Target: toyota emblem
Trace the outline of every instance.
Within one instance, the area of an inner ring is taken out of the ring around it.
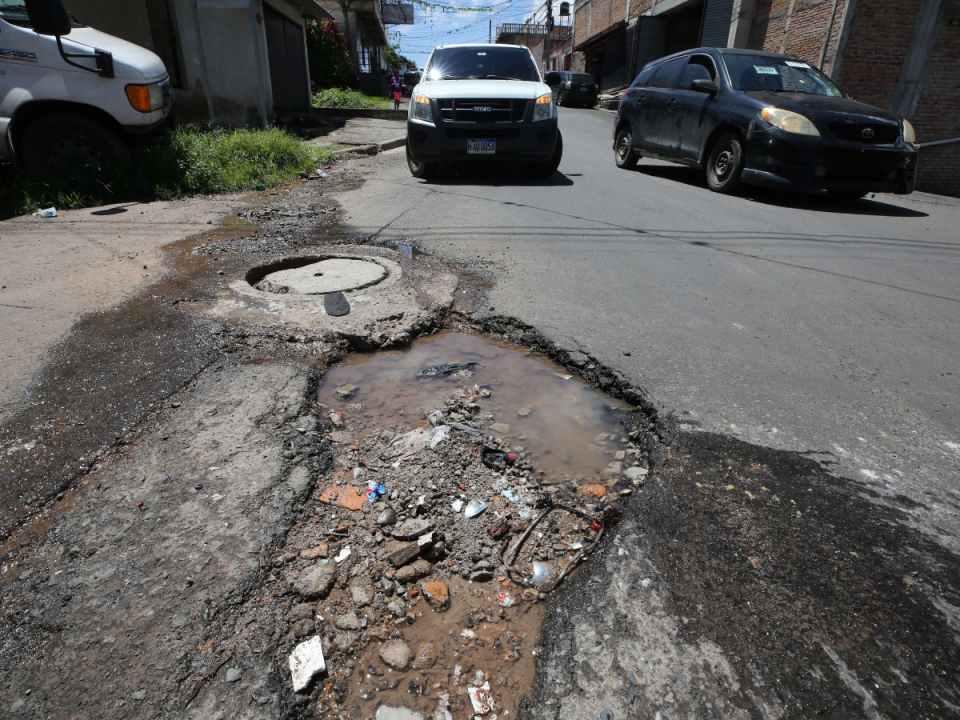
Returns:
[[[868,127],[868,128],[863,129],[862,133],[862,137],[866,140],[870,140],[874,137],[875,133],[874,129]]]

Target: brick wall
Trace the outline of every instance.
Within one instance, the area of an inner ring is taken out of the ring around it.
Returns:
[[[786,23],[792,0],[758,0],[755,19],[751,28],[750,47],[771,52],[779,52],[786,38],[785,53],[803,58],[814,65],[818,64],[825,34],[829,31],[830,35],[824,68],[829,75],[835,54],[846,0],[840,0],[834,10],[832,0],[796,0],[788,28]],[[832,12],[834,17],[832,29],[830,21]]]
[[[942,27],[929,64],[922,92],[912,121],[915,126],[919,143],[960,137],[960,0],[945,0],[947,4]],[[960,143],[921,150],[918,178],[918,189],[930,192],[960,197]]]
[[[848,43],[843,56],[838,84],[856,99],[869,104],[884,108],[889,107],[898,84],[905,58],[910,46],[921,0],[858,0]]]
[[[633,18],[650,10],[653,0],[630,0],[629,18],[627,16],[627,0],[592,0],[592,20],[590,16],[590,5],[585,5],[579,10],[575,11],[575,31],[574,46],[578,46],[589,38],[595,36],[624,19]]]

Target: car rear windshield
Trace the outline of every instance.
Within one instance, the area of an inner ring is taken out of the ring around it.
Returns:
[[[734,54],[724,54],[724,59],[734,88],[743,91],[758,91],[802,93],[838,97],[843,97],[842,91],[825,75],[805,62],[775,57]]]
[[[593,84],[597,83],[592,75],[586,74],[572,73],[569,77],[570,81],[578,83]]]
[[[490,79],[532,81],[540,81],[540,75],[528,50],[524,48],[486,46],[482,47],[449,47],[435,50],[428,64],[425,77],[429,80]]]

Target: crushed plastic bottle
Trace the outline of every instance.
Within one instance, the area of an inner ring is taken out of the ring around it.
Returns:
[[[33,216],[39,218],[51,218],[59,216],[55,207],[50,207],[50,208],[39,210],[33,213]]]

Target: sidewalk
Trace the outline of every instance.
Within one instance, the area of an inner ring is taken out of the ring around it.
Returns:
[[[27,216],[0,222],[0,254],[5,258],[0,271],[0,336],[4,339],[0,362],[0,420],[21,401],[32,377],[42,364],[48,351],[66,335],[80,315],[109,307],[133,295],[140,286],[154,281],[163,271],[157,251],[163,246],[206,229],[239,201],[237,196],[222,196],[216,199],[198,198],[168,202],[130,203],[61,212],[59,217],[42,220]]]
[[[308,141],[310,145],[331,148],[335,150],[373,154],[403,146],[406,142],[406,122],[398,120],[387,120],[368,118],[343,118],[337,124],[343,123],[341,127],[332,130],[326,134]],[[337,118],[327,118],[336,122]]]

